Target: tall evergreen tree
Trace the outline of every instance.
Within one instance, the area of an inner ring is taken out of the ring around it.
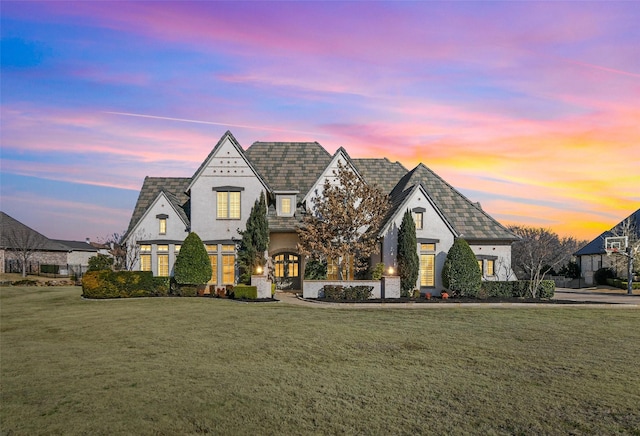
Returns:
[[[398,234],[398,253],[397,257],[398,265],[398,271],[401,281],[401,292],[402,296],[411,296],[414,288],[415,288],[419,273],[419,260],[417,252],[417,248],[416,227],[411,212],[407,210],[404,214]]]
[[[268,249],[269,241],[269,231],[267,217],[267,210],[264,192],[262,192],[259,199],[255,201],[247,221],[245,231],[238,231],[242,236],[238,253],[238,262],[240,270],[240,282],[249,284],[252,272],[259,266],[264,266],[264,252]]]
[[[200,237],[195,232],[191,232],[186,238],[176,259],[174,267],[174,278],[178,284],[183,284],[196,285],[205,284],[211,279],[212,273],[211,263],[203,243]]]
[[[443,286],[451,292],[452,296],[469,297],[475,298],[480,290],[482,274],[475,255],[467,242],[461,238],[457,238],[448,252],[442,272],[442,276]]]

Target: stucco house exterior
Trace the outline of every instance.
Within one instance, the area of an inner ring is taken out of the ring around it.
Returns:
[[[416,284],[422,291],[438,293],[442,288],[440,273],[447,253],[455,238],[461,237],[469,242],[482,268],[484,280],[506,280],[515,278],[511,269],[511,243],[518,238],[422,163],[410,171],[399,163],[383,158],[355,159],[341,147],[332,155],[316,142],[256,142],[244,150],[231,133],[227,131],[192,176],[187,178],[146,177],[144,181],[125,236],[128,245],[138,247],[139,255],[135,269],[152,271],[155,275],[172,276],[173,266],[182,243],[190,231],[196,232],[202,239],[210,256],[213,272],[210,285],[234,284],[237,279],[236,251],[240,236],[255,200],[263,193],[267,197],[270,238],[268,253],[273,263],[276,279],[280,288],[300,289],[306,261],[299,253],[297,231],[304,213],[313,207],[312,198],[321,192],[325,179],[332,178],[340,163],[351,169],[367,183],[377,186],[389,195],[392,206],[380,230],[380,254],[371,259],[372,266],[382,261],[386,267],[396,267],[397,235],[404,211],[411,210],[416,221],[420,275]]]
[[[617,277],[626,277],[627,273],[627,258],[619,255],[615,255],[607,256],[605,249],[605,238],[615,236],[624,236],[625,233],[632,233],[627,235],[630,242],[640,240],[640,209],[638,209],[615,226],[599,235],[575,253],[585,285],[590,286],[594,285],[594,273],[601,268],[611,268]]]

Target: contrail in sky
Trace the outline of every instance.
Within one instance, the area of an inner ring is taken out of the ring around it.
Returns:
[[[320,136],[329,136],[323,133],[294,130],[273,128],[260,126],[252,126],[237,124],[222,123],[207,121],[187,119],[150,115],[142,114],[118,112],[105,111],[104,113],[116,115],[164,120],[211,125],[234,127],[256,130],[262,130],[280,132],[299,133]]]

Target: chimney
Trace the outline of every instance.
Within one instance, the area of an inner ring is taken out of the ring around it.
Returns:
[[[90,239],[88,236],[86,239],[86,243],[89,244],[90,244]]]

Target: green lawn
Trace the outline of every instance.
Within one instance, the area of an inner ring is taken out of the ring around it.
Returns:
[[[467,308],[439,310],[370,309],[365,310],[317,309],[274,303],[247,304],[207,298],[166,298],[96,301],[82,301],[80,288],[0,288],[1,434],[338,434],[640,434],[640,312],[636,309],[551,308],[503,309]]]

